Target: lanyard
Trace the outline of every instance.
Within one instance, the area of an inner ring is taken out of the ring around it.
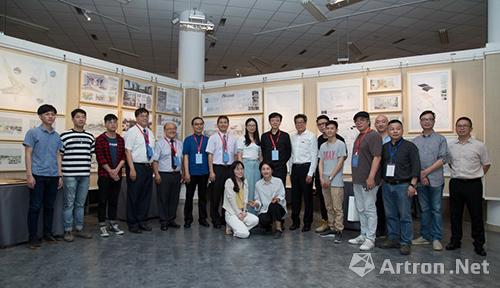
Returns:
[[[387,149],[389,154],[391,164],[393,160],[393,158],[397,152],[399,147],[403,141],[402,142],[403,138],[402,137],[394,147],[391,142],[391,145],[390,146],[389,144]]]
[[[143,128],[142,130],[141,128],[137,123],[136,125],[141,133],[142,134],[143,134],[146,144],[147,145],[149,145],[149,134],[146,130],[146,133],[143,132]],[[144,129],[146,129],[145,127]]]
[[[201,135],[201,140],[199,144],[198,145],[198,141],[195,134],[193,134],[194,141],[196,142],[196,143],[198,154],[200,153],[203,143],[204,137],[204,135]]]
[[[278,145],[281,133],[280,129],[279,131],[278,129],[277,138],[276,143],[273,138],[271,130],[269,133],[269,137],[271,141],[273,149],[275,150],[277,149],[277,145]]]
[[[370,127],[365,133],[361,133],[356,140],[354,144],[354,154],[358,154],[358,153],[360,149],[360,145],[361,147],[362,142],[368,133],[372,131],[371,130]]]
[[[224,140],[221,134],[219,133],[221,132],[217,132],[220,138],[223,145],[223,150],[226,151],[227,151],[227,140]],[[227,139],[227,137],[225,134],[224,137],[225,135]]]
[[[169,145],[174,156],[176,156],[177,152],[176,148],[175,147],[175,141],[173,146],[169,139],[165,137],[165,139]]]

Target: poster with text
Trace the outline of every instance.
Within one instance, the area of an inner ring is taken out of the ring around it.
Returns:
[[[262,89],[260,88],[253,89],[232,91],[217,92],[202,94],[202,104],[201,102],[203,116],[213,116],[226,115],[245,114],[262,113]]]
[[[157,95],[156,112],[167,113],[178,115],[181,115],[182,109],[182,91],[161,87],[157,87]]]

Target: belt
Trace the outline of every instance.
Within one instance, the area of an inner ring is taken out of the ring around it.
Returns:
[[[147,166],[151,166],[151,163],[145,163],[133,162],[134,165]]]
[[[452,180],[464,183],[481,182],[481,178],[464,179],[458,178],[451,178],[451,180]]]
[[[160,171],[160,173],[170,174],[175,175],[176,174],[180,174],[180,171],[169,171],[171,172]]]
[[[308,162],[306,163],[295,163],[291,165],[294,166],[299,166],[297,167],[309,165],[312,163]]]
[[[385,180],[384,179],[385,183],[392,185],[404,184],[412,182],[411,181],[411,179],[397,180],[393,179],[395,180],[390,179],[392,180]]]
[[[227,168],[231,166],[231,165],[217,164],[213,164],[213,166],[226,167]]]

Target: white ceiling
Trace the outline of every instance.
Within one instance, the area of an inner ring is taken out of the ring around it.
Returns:
[[[351,56],[351,62],[373,60],[483,47],[486,42],[487,16],[485,0],[436,0],[420,4],[349,17],[348,22],[344,19],[258,36],[252,33],[314,21],[298,0],[133,0],[128,4],[121,4],[116,0],[66,0],[88,9],[141,28],[140,32],[131,30],[124,26],[94,15],[90,23],[73,8],[56,0],[2,0],[1,13],[49,28],[50,32],[42,32],[1,19],[0,28],[8,35],[97,58],[176,78],[178,47],[178,27],[170,23],[174,14],[190,8],[196,8],[204,12],[215,24],[216,45],[211,49],[206,41],[206,71],[207,79],[233,78],[238,70],[244,76],[273,72],[330,65],[337,62],[337,57],[346,56],[346,41],[353,41],[363,54]],[[411,2],[416,0],[368,0],[334,11],[327,11],[326,0],[314,0],[317,6],[330,18],[392,5]],[[450,42],[446,47],[440,44],[437,29],[447,28]],[[141,55],[137,58],[109,51],[110,46]],[[337,30],[329,36],[322,36],[332,28]],[[251,62],[252,57],[257,57],[265,63]],[[227,18],[225,26],[218,25],[221,18]],[[91,34],[96,34],[98,40],[92,39]],[[406,39],[396,44],[392,43],[403,38]],[[307,51],[299,56],[302,49]]]

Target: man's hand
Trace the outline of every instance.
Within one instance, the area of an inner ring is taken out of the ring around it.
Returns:
[[[306,182],[307,184],[311,184],[312,183],[313,177],[311,176],[307,176],[306,178]]]
[[[31,175],[27,175],[27,184],[28,188],[33,189],[34,189],[34,187],[36,183],[36,182],[35,178]]]
[[[131,169],[129,173],[129,176],[132,181],[135,181],[137,177],[137,174],[135,169]]]
[[[369,190],[373,189],[376,185],[375,186],[375,181],[373,177],[368,177],[366,181],[366,189]]]

